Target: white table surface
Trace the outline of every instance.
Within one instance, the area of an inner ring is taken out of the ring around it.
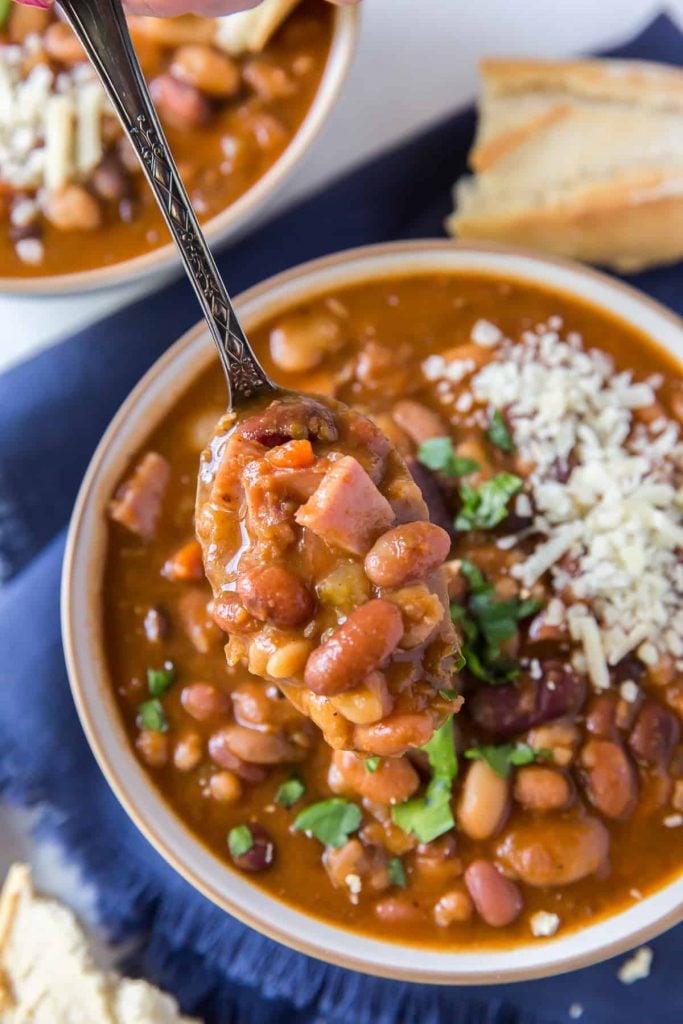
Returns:
[[[475,93],[477,60],[483,54],[519,54],[557,56],[604,46],[636,32],[662,5],[653,0],[536,0],[525,0],[512,4],[506,0],[365,0],[359,50],[345,88],[326,128],[279,198],[280,208],[373,153],[453,109]],[[79,297],[41,298],[0,297],[0,369],[142,295],[151,286],[137,284]],[[668,11],[683,25],[683,0],[667,0]]]
[[[326,128],[280,200],[281,207],[373,153],[444,114],[472,96],[476,88],[476,62],[482,54],[558,56],[605,46],[636,32],[661,7],[661,3],[638,0],[527,0],[513,4],[503,0],[365,0],[359,50],[345,90]],[[146,291],[143,284],[80,297],[28,299],[0,296],[0,370],[17,360],[120,307]],[[39,886],[58,893],[88,917],[92,895],[79,886],[72,870],[50,849],[35,850],[27,839],[29,817],[0,807],[0,881],[11,860],[19,856],[33,859]],[[668,12],[683,25],[683,0],[667,0]]]

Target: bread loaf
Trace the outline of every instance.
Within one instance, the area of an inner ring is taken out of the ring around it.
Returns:
[[[149,1024],[200,1024],[180,1015],[175,1000],[145,982],[124,979],[113,973],[99,970],[91,955],[83,932],[73,913],[55,900],[37,896],[33,889],[29,867],[19,864],[10,869],[0,899],[0,1021],[4,1024]]]
[[[562,62],[514,60],[485,60],[482,64],[483,87],[477,135],[469,160],[474,176],[460,180],[455,191],[456,209],[447,222],[448,231],[464,239],[485,239],[524,245],[629,271],[683,258],[683,69],[637,61],[593,60]]]

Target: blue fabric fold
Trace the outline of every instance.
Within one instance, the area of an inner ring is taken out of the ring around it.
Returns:
[[[97,890],[99,918],[114,939],[134,936],[144,939],[129,965],[177,994],[186,1010],[203,1015],[210,1024],[278,1024],[292,1021],[341,1024],[555,1024],[568,1021],[570,1005],[581,1004],[585,1024],[637,1024],[649,1018],[660,1024],[682,1024],[683,1008],[678,982],[683,950],[682,927],[654,941],[655,959],[651,979],[627,988],[617,981],[614,961],[555,979],[478,989],[430,987],[372,979],[317,962],[278,945],[231,919],[191,889],[142,838],[115,800],[88,749],[68,689],[59,631],[59,578],[67,520],[85,467],[105,426],[134,383],[170,343],[198,317],[188,284],[176,282],[0,377],[0,573],[8,582],[0,592],[0,793],[19,806],[39,807],[37,833],[57,841]],[[340,180],[231,249],[218,262],[235,292],[285,267],[325,253],[373,241],[441,235],[453,181],[463,172],[475,118],[469,108]],[[613,53],[683,65],[683,36],[667,17],[660,16],[636,39]],[[679,265],[637,275],[632,282],[678,311],[683,311],[683,267]]]

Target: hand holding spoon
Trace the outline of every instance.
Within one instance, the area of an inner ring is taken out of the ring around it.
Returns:
[[[253,673],[274,682],[303,713],[319,725],[331,746],[377,756],[397,756],[428,741],[437,727],[459,707],[459,698],[450,697],[457,644],[450,617],[442,564],[451,546],[447,533],[428,521],[428,509],[402,458],[371,421],[330,398],[304,396],[277,387],[261,366],[242,329],[178,173],[135,56],[120,0],[59,0],[62,11],[87,52],[134,147],[178,249],[219,352],[229,390],[229,408],[201,462],[195,524],[214,597],[214,618],[229,635],[228,661],[245,660]]]

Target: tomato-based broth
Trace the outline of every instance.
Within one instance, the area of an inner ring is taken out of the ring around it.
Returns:
[[[0,38],[0,62],[5,68],[23,125],[0,124],[0,277],[28,277],[70,273],[110,266],[167,245],[170,236],[135,157],[71,29],[48,11],[13,5]],[[260,52],[233,54],[221,47],[215,20],[188,16],[177,19],[130,18],[132,36],[173,153],[200,220],[206,224],[248,191],[277,161],[298,131],[315,97],[328,58],[332,32],[332,13],[324,0],[303,0]]]
[[[114,498],[103,597],[107,651],[113,685],[132,748],[180,819],[224,862],[285,902],[334,923],[393,941],[459,948],[511,945],[573,930],[642,898],[679,872],[683,850],[683,621],[680,547],[683,391],[678,364],[637,330],[580,301],[515,280],[464,274],[387,279],[335,291],[283,312],[250,334],[267,370],[287,388],[332,396],[371,417],[403,454],[436,522],[452,535],[446,565],[451,611],[467,662],[442,693],[457,711],[425,746],[393,758],[330,749],[314,725],[280,694],[272,680],[251,676],[242,664],[228,665],[192,523],[200,455],[224,410],[225,386],[217,364],[195,381],[138,453]],[[320,605],[331,600],[327,582],[306,580]]]

